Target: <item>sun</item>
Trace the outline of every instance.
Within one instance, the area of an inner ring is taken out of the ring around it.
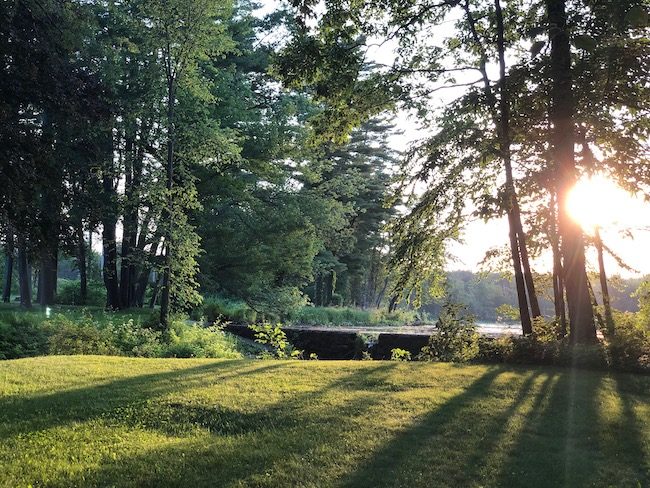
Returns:
[[[580,224],[584,231],[593,234],[596,228],[605,229],[616,227],[624,227],[632,225],[635,213],[639,203],[635,198],[617,185],[611,180],[602,175],[595,175],[591,177],[579,180],[570,192],[567,203],[569,213],[574,220]]]

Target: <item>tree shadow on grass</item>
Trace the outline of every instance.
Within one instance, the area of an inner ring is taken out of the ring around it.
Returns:
[[[609,391],[603,374],[583,370],[571,369],[560,374],[551,391],[544,401],[535,408],[528,417],[526,425],[492,485],[499,486],[543,487],[554,486],[576,487],[609,486],[648,486],[647,470],[644,479],[642,472],[644,463],[647,468],[647,460],[644,456],[638,427],[629,408],[629,395],[619,390],[619,400],[623,405],[623,416],[621,420],[612,419],[607,403],[613,399],[601,397]]]
[[[144,415],[151,421],[144,424],[145,428],[169,434],[187,434],[193,425],[203,428],[198,436],[177,438],[169,445],[113,460],[104,458],[100,466],[86,470],[72,478],[64,476],[49,486],[105,486],[109,485],[130,486],[216,486],[241,485],[264,486],[289,486],[294,485],[315,486],[310,479],[317,468],[310,463],[317,463],[323,449],[333,448],[335,452],[340,450],[339,441],[349,429],[354,429],[354,419],[364,415],[368,409],[385,399],[383,386],[390,384],[386,380],[395,363],[384,363],[378,366],[365,367],[330,383],[319,389],[299,393],[253,412],[243,412],[213,404],[199,406],[182,404],[169,415],[164,412],[151,412]],[[356,390],[332,403],[329,391]]]
[[[180,391],[204,384],[207,375],[213,381],[220,381],[276,369],[280,364],[269,364],[257,366],[253,362],[242,360],[235,360],[211,363],[190,368],[136,376],[117,380],[102,384],[28,397],[9,397],[0,399],[0,438],[5,439],[75,422],[81,422],[108,415],[117,410],[174,392]]]
[[[517,384],[510,387],[514,389],[512,398],[494,399],[493,385],[498,376],[506,370],[494,368],[470,385],[460,394],[452,398],[425,415],[378,450],[369,460],[353,473],[341,481],[342,486],[358,487],[395,486],[467,486],[477,479],[485,455],[499,443],[508,419],[530,395],[534,384],[541,371],[535,371],[514,380]],[[489,411],[495,407],[500,407],[495,411]]]
[[[621,431],[626,434],[621,440],[625,446],[620,446],[614,454],[617,465],[623,464],[626,466],[619,468],[628,470],[630,478],[636,480],[639,486],[650,487],[650,438],[644,438],[643,426],[650,422],[650,417],[643,420],[638,418],[635,408],[636,402],[647,405],[650,401],[650,382],[643,376],[617,374],[613,376],[622,406],[622,413],[620,417]]]

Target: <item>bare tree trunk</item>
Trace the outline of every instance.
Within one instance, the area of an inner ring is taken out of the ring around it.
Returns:
[[[599,276],[603,302],[605,317],[605,322],[606,328],[610,336],[613,336],[615,332],[614,323],[608,286],[604,263],[603,249],[603,245],[598,226],[595,229],[595,245],[597,250],[599,267]]]
[[[3,294],[3,302],[8,304],[11,300],[11,292],[13,272],[14,256],[14,237],[13,230],[9,228],[6,235],[5,262],[5,270]]]
[[[18,235],[18,271],[20,294],[20,301],[21,307],[30,309],[32,307],[31,296],[31,274],[27,260],[27,248],[25,238],[20,232]]]
[[[80,298],[81,304],[85,304],[87,300],[87,273],[86,250],[86,245],[83,228],[83,226],[80,222],[77,229],[77,264],[80,276]]]
[[[173,199],[172,193],[174,173],[174,154],[175,134],[174,119],[175,97],[175,87],[171,72],[168,72],[167,77],[168,98],[167,115],[167,128],[168,132],[167,151],[166,181],[168,194],[167,225],[165,236],[165,260],[161,298],[160,315],[160,324],[162,329],[165,330],[169,328],[170,308],[171,280],[171,269],[173,253]]]
[[[552,127],[552,141],[553,157],[556,162],[556,178],[558,201],[559,230],[561,237],[561,248],[572,343],[587,344],[597,342],[593,311],[590,300],[585,264],[584,243],[581,229],[568,213],[567,202],[570,191],[576,181],[575,150],[574,103],[571,73],[571,63],[568,30],[566,23],[566,11],[565,0],[546,0],[551,48],[550,72],[552,81],[549,117]]]
[[[54,304],[56,292],[57,270],[58,259],[57,255],[58,251],[58,239],[53,242],[46,242],[40,252],[40,262],[39,285],[38,295],[39,299],[39,304],[44,307]]]
[[[487,54],[476,28],[476,22],[471,12],[469,0],[465,0],[464,7],[473,40],[480,52],[481,59],[479,67],[482,77],[486,97],[499,137],[499,148],[506,175],[506,200],[505,204],[508,218],[510,247],[514,273],[522,330],[524,336],[532,333],[531,312],[529,308],[529,302],[535,316],[539,315],[539,307],[531,274],[526,245],[512,172],[509,104],[505,63],[505,48],[503,16],[500,0],[494,0],[497,24],[497,44],[500,72],[500,94],[498,106],[487,72]]]
[[[564,278],[561,259],[559,239],[556,226],[557,220],[557,207],[556,203],[555,190],[551,189],[551,199],[549,207],[549,239],[551,244],[553,259],[553,285],[554,299],[555,317],[559,320],[560,326],[560,333],[561,337],[567,336],[566,309],[564,295]]]
[[[526,264],[528,265],[528,255],[525,249],[525,241],[523,237],[523,231],[512,171],[511,154],[510,118],[505,61],[505,48],[503,19],[500,0],[495,0],[495,4],[497,23],[497,42],[500,72],[499,123],[499,133],[501,157],[504,164],[506,179],[506,204],[508,211],[508,219],[510,230],[510,245],[514,268],[514,273],[523,335],[529,335],[533,332],[531,318],[529,311],[529,298],[526,291],[533,294],[535,305],[537,302],[529,266],[528,267],[530,279],[525,281],[522,265],[522,256],[526,255]],[[537,305],[537,315],[539,315],[539,306]]]

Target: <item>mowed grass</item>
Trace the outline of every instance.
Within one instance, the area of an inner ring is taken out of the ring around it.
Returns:
[[[66,357],[58,356],[0,362],[0,479],[2,486],[245,486],[268,487],[301,486],[397,487],[480,486],[650,486],[650,377],[574,370],[492,366],[381,362],[138,359],[88,356]]]

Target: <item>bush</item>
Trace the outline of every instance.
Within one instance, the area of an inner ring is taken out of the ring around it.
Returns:
[[[468,314],[463,306],[448,302],[444,304],[436,324],[437,332],[429,338],[429,344],[422,349],[418,359],[432,361],[457,362],[465,362],[473,359],[479,354],[479,338],[474,317]]]
[[[161,333],[147,326],[136,323],[132,318],[125,322],[117,323],[109,323],[107,327],[107,332],[116,348],[124,354],[131,356],[142,357],[162,357],[164,348],[161,338]]]
[[[609,338],[608,349],[610,362],[613,368],[623,371],[650,371],[650,332],[639,319],[644,316],[640,314],[637,315],[629,313],[617,313],[615,319],[615,332],[613,336]]]
[[[49,332],[48,347],[48,352],[51,354],[72,355],[77,354],[88,354],[111,355],[118,354],[121,352],[112,342],[111,334],[105,329],[99,329],[93,322],[91,317],[85,315],[78,323],[65,316],[59,314],[54,316],[51,320],[44,322],[44,328]]]
[[[391,350],[391,360],[394,361],[408,361],[412,360],[410,351],[399,348],[395,348]]]
[[[26,314],[12,313],[0,314],[0,359],[15,359],[23,357],[28,357],[46,354],[48,349],[48,335],[36,318]]]
[[[195,320],[199,320],[203,318],[211,323],[217,322],[222,320],[227,321],[250,324],[255,322],[257,317],[257,313],[241,301],[227,299],[219,297],[206,297],[203,301],[202,305],[196,308],[192,311],[191,318]]]
[[[348,326],[379,325],[401,325],[410,324],[416,322],[416,313],[413,311],[403,310],[399,310],[389,313],[385,308],[379,309],[365,310],[348,307],[321,307],[305,306],[290,314],[289,320],[293,323],[305,325],[325,325]]]
[[[58,304],[69,305],[83,305],[104,306],[106,302],[106,292],[103,283],[94,281],[88,282],[87,289],[87,298],[85,303],[81,300],[80,287],[80,280],[75,280],[58,279],[57,294],[56,300]]]
[[[200,326],[185,323],[183,320],[174,320],[170,332],[169,343],[164,348],[162,355],[166,357],[174,357],[183,358],[194,357],[217,358],[241,358],[242,354],[238,350],[238,343],[236,339],[226,334],[221,328],[214,326],[205,328]]]
[[[265,354],[260,355],[264,358],[273,357],[279,359],[302,359],[303,351],[294,348],[287,338],[286,334],[281,328],[280,324],[274,325],[266,323],[249,326],[255,333],[256,342],[270,347],[273,351],[273,355]]]

